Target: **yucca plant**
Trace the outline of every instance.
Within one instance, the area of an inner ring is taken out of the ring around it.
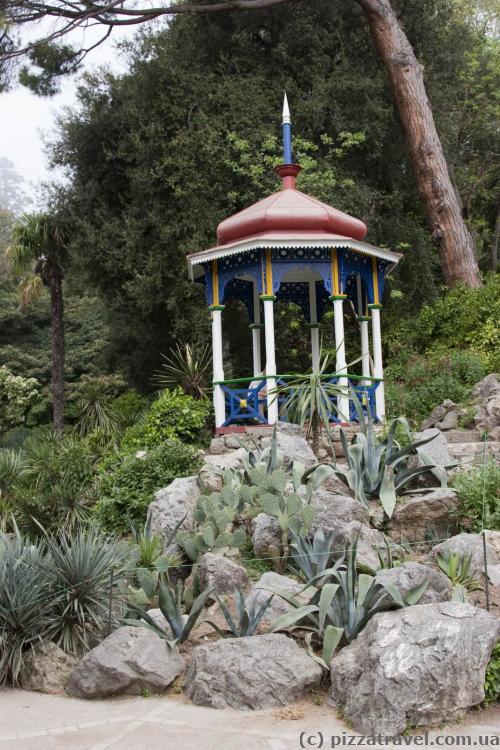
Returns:
[[[171,585],[165,577],[161,575],[159,587],[159,608],[169,624],[173,635],[173,639],[169,638],[165,632],[151,617],[147,611],[137,606],[132,606],[140,620],[125,620],[126,624],[137,626],[148,627],[162,637],[166,639],[171,647],[175,645],[186,641],[203,610],[204,605],[208,597],[212,593],[212,589],[207,589],[199,594],[193,601],[188,615],[185,610],[184,584],[179,580],[175,586]]]
[[[87,378],[81,382],[78,391],[78,396],[74,405],[74,414],[76,418],[78,432],[83,436],[93,433],[99,433],[104,437],[114,436],[119,431],[119,416],[113,404],[114,392],[107,380],[96,378]]]
[[[161,370],[157,371],[153,379],[153,383],[163,389],[174,389],[180,386],[186,394],[198,399],[208,398],[211,391],[211,351],[208,345],[198,350],[188,343],[177,343],[176,347],[170,351],[168,356],[162,355],[164,361],[161,366]]]
[[[233,618],[228,607],[222,599],[217,595],[215,595],[227,624],[228,628],[224,630],[220,628],[217,624],[209,620],[205,621],[222,637],[228,636],[236,638],[250,636],[254,635],[264,617],[273,597],[273,593],[258,607],[256,600],[252,600],[248,608],[245,601],[245,596],[242,590],[238,589],[235,593],[234,598],[236,613],[236,618]]]
[[[312,370],[306,374],[295,376],[288,380],[286,384],[280,384],[276,391],[276,397],[280,394],[286,395],[280,411],[287,414],[289,421],[296,423],[302,427],[306,426],[306,438],[311,438],[313,451],[317,454],[320,446],[320,439],[321,429],[324,429],[330,444],[330,448],[333,456],[333,445],[331,441],[329,425],[333,414],[337,414],[343,421],[349,421],[349,415],[339,413],[337,405],[339,399],[347,395],[347,388],[330,382],[331,377],[328,373],[330,369],[330,357],[327,353],[322,359],[318,371]]]
[[[11,684],[15,686],[19,684],[25,657],[40,643],[51,636],[53,632],[53,599],[52,574],[46,560],[46,549],[43,541],[33,542],[23,539],[17,529],[13,537],[0,534],[0,685]]]
[[[72,533],[64,532],[46,537],[46,547],[48,554],[46,569],[51,577],[51,589],[53,593],[51,638],[67,652],[76,653],[87,650],[102,634],[109,621],[109,605],[113,592],[112,571],[116,572],[118,579],[120,569],[125,559],[126,551],[118,541],[104,535],[94,528],[90,527]],[[117,624],[113,616],[111,624]]]

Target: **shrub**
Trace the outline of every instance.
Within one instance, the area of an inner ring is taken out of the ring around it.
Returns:
[[[38,381],[34,378],[25,378],[15,375],[5,366],[0,366],[0,434],[4,433],[17,426],[25,424],[31,424],[30,417],[35,410],[36,405],[42,401]]]
[[[489,372],[484,357],[470,351],[451,351],[444,354],[442,350],[433,354],[415,355],[388,366],[385,372],[387,396],[387,406],[389,415],[402,413],[418,423],[431,412],[433,408],[448,398],[459,404],[466,402],[474,385]]]
[[[47,430],[37,430],[24,444],[20,455],[23,461],[22,471],[13,479],[9,492],[12,497],[16,519],[22,529],[36,534],[41,531],[34,519],[48,531],[59,529],[71,529],[88,519],[92,507],[96,501],[95,482],[98,462],[101,457],[95,451],[95,447],[88,439],[82,439],[70,434],[60,435]]]
[[[121,429],[125,430],[136,422],[147,409],[150,404],[150,400],[133,389],[129,389],[113,400],[113,407],[115,412]]]
[[[500,642],[493,650],[486,671],[484,689],[485,687],[485,703],[488,704],[500,700]]]
[[[177,477],[193,475],[197,472],[201,464],[195,448],[186,445],[176,438],[170,438],[159,445],[147,451],[144,456],[134,454],[123,448],[107,456],[103,461],[98,482],[99,500],[96,507],[96,516],[100,525],[106,530],[124,533],[128,532],[131,524],[140,525],[144,523],[147,507],[152,500],[155,491],[167,485]]]
[[[475,467],[467,471],[457,472],[453,477],[451,483],[457,491],[459,498],[458,518],[462,530],[469,532],[480,532],[483,528],[483,503],[484,505],[484,528],[500,530],[500,468],[493,459],[483,465]]]
[[[122,447],[141,449],[153,448],[172,438],[176,438],[187,443],[201,444],[207,441],[209,436],[208,423],[212,408],[210,402],[205,399],[198,400],[184,394],[179,388],[173,391],[164,390],[153,403],[144,418],[126,432],[122,443]]]

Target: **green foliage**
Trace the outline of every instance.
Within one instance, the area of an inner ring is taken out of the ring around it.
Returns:
[[[466,471],[459,471],[454,474],[451,481],[452,486],[456,489],[459,498],[458,517],[461,529],[464,531],[478,533],[484,528],[496,530],[500,530],[500,467],[492,458],[481,466],[473,467]]]
[[[193,532],[181,531],[177,533],[177,540],[190,559],[195,563],[205,552],[227,548],[236,548],[244,544],[248,540],[244,529],[230,530],[235,522],[238,508],[238,497],[227,487],[220,493],[213,493],[209,496],[203,495],[199,498],[193,516],[195,527]]]
[[[472,553],[463,555],[453,551],[446,545],[443,550],[436,554],[436,562],[441,571],[448,577],[454,587],[461,586],[468,590],[473,590],[478,588],[477,581],[471,573],[472,557]]]
[[[121,447],[132,449],[144,449],[158,447],[166,440],[176,438],[187,443],[203,444],[207,439],[209,434],[208,425],[212,410],[211,403],[207,400],[196,399],[183,393],[179,388],[173,391],[165,390],[159,396],[151,405],[150,409],[138,423],[125,432]]]
[[[36,541],[22,535],[17,531],[9,537],[0,534],[0,657],[0,684],[19,684],[26,656],[44,640],[52,640],[68,651],[81,653],[105,635],[103,628],[107,621],[110,590],[110,573],[115,568],[119,568],[123,560],[123,550],[115,542],[92,529],[43,537]]]
[[[20,425],[27,424],[33,424],[33,418],[41,401],[39,383],[33,378],[27,378],[14,374],[5,366],[0,366],[0,435]]]
[[[129,624],[141,627],[148,627],[152,629],[172,646],[186,641],[203,610],[203,606],[208,597],[212,593],[211,589],[207,589],[199,594],[194,600],[187,616],[185,611],[183,582],[179,580],[175,586],[170,585],[166,579],[162,576],[159,586],[159,607],[169,624],[173,635],[173,639],[168,638],[165,633],[155,622],[146,611],[138,607],[133,607],[141,619],[125,621]]]
[[[301,577],[307,581],[317,577],[321,573],[328,569],[333,561],[333,533],[325,533],[320,527],[316,531],[312,540],[307,537],[302,537],[293,533],[290,534],[291,540],[291,556],[293,564],[299,572]]]
[[[133,425],[136,421],[140,421],[150,404],[149,399],[143,396],[133,389],[129,389],[113,399],[112,405],[118,421],[120,429],[124,430]]]
[[[354,640],[370,619],[378,612],[404,606],[404,602],[399,593],[394,587],[377,583],[374,576],[358,573],[356,562],[357,552],[357,540],[347,550],[345,563],[343,558],[332,568],[322,571],[307,583],[303,590],[310,596],[307,605],[297,596],[289,596],[279,592],[274,592],[291,604],[293,609],[280,617],[273,623],[272,631],[301,629],[308,632],[307,642],[310,648],[319,646],[322,648],[321,657],[312,656],[327,669],[337,646],[346,644]]]
[[[211,621],[207,620],[207,624],[211,625],[217,633],[223,637],[227,636],[235,638],[251,636],[254,635],[264,617],[273,597],[272,593],[261,605],[257,606],[257,600],[253,598],[247,607],[245,600],[245,594],[241,589],[237,589],[234,595],[234,602],[236,613],[236,618],[233,618],[229,609],[225,602],[216,594],[216,597],[229,629],[222,630],[218,625]]]
[[[487,361],[483,354],[467,350],[454,350],[444,351],[442,346],[440,350],[421,355],[416,354],[390,365],[386,371],[388,413],[403,413],[414,422],[419,422],[431,412],[433,408],[441,403],[446,399],[450,399],[456,403],[466,403],[473,386],[488,373]]]
[[[486,671],[484,689],[485,687],[485,702],[487,705],[500,700],[500,644],[497,644],[493,650]]]
[[[97,431],[108,437],[115,435],[119,428],[119,418],[114,406],[113,399],[114,394],[112,386],[107,378],[85,378],[80,381],[78,394],[75,399],[73,412],[78,431],[83,436]]]
[[[177,343],[176,348],[171,350],[168,357],[164,355],[161,369],[155,374],[154,383],[163,389],[173,389],[180,387],[185,394],[197,399],[207,398],[211,392],[211,376],[212,362],[210,346],[203,346],[198,352],[188,343],[181,344]]]
[[[97,491],[99,499],[95,511],[98,522],[106,530],[127,533],[130,523],[139,524],[143,523],[149,503],[154,499],[154,492],[172,482],[175,478],[195,474],[201,464],[195,449],[174,438],[164,439],[162,444],[147,450],[145,454],[136,455],[127,448],[121,448],[107,455],[102,463],[97,482]]]
[[[397,495],[402,493],[406,486],[418,476],[431,473],[440,483],[441,487],[446,487],[447,482],[446,469],[430,462],[422,448],[427,443],[431,441],[435,435],[418,441],[411,442],[409,426],[405,418],[399,417],[391,422],[385,436],[376,434],[369,409],[366,418],[362,412],[357,397],[353,394],[354,401],[358,414],[360,432],[353,436],[351,444],[348,445],[345,431],[340,427],[340,435],[348,467],[347,471],[340,470],[336,464],[321,463],[305,472],[303,480],[309,487],[310,491],[321,484],[331,475],[337,475],[355,494],[356,498],[368,508],[368,499],[379,498],[388,519],[392,516],[396,505]],[[411,455],[420,455],[423,460],[423,465],[411,468],[408,463]],[[403,447],[394,437],[398,428],[404,430],[406,436]]]
[[[19,460],[22,464],[22,469],[14,479],[9,489],[15,509],[15,517],[21,528],[36,534],[40,533],[39,523],[48,531],[61,529],[69,531],[88,519],[97,497],[95,485],[97,466],[100,456],[95,451],[95,446],[88,441],[71,434],[59,434],[40,429],[25,441],[19,452]]]

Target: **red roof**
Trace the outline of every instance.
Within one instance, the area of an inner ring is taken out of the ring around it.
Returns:
[[[287,165],[287,167],[279,167],[277,171],[283,178],[283,189],[224,220],[218,225],[217,234],[218,245],[222,245],[263,233],[274,232],[297,232],[325,234],[335,234],[362,241],[367,233],[367,227],[362,221],[330,206],[295,189],[295,176],[299,170],[295,165]]]

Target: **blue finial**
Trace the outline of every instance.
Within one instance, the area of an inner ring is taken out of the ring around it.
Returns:
[[[293,164],[291,129],[291,121],[289,107],[286,92],[284,96],[282,119],[283,146],[284,160],[284,164]]]

